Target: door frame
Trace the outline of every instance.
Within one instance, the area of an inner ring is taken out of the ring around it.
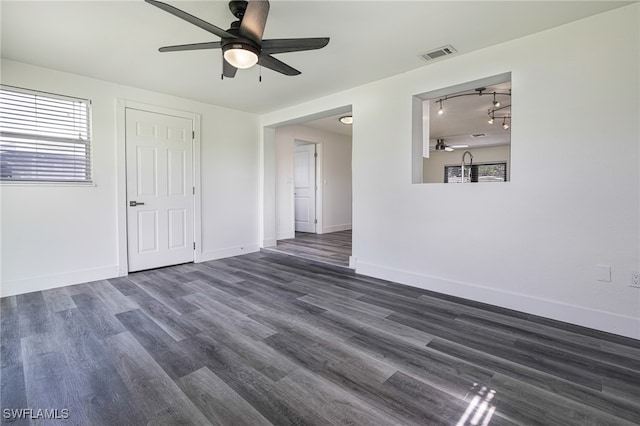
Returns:
[[[316,156],[315,161],[315,184],[317,189],[315,192],[315,213],[316,219],[315,234],[323,234],[323,172],[323,159],[322,155],[323,149],[323,145],[322,141],[314,141],[298,138],[294,138],[292,162],[291,166],[293,171],[294,165],[295,149],[298,144],[302,145],[311,144],[315,145]],[[295,182],[291,187],[291,192],[290,196],[291,200],[291,208],[292,228],[295,238]]]
[[[194,197],[194,240],[195,244],[194,257],[194,263],[200,262],[202,257],[201,228],[201,175],[200,160],[201,138],[201,115],[196,113],[122,99],[118,99],[116,109],[116,145],[117,211],[117,224],[118,272],[119,276],[128,276],[127,215],[126,140],[126,109],[134,109],[185,118],[192,120],[195,136],[192,142],[193,146],[192,162],[193,178],[193,184],[196,189]]]

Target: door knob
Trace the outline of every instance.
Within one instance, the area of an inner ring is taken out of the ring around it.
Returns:
[[[143,202],[131,201],[129,202],[129,206],[134,207],[140,205],[144,205],[144,203]]]

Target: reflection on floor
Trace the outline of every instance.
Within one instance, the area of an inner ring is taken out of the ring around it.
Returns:
[[[323,234],[317,234],[296,232],[294,239],[278,240],[276,248],[272,247],[264,251],[289,255],[323,263],[345,267],[349,266],[349,258],[352,253],[352,230],[343,231]]]

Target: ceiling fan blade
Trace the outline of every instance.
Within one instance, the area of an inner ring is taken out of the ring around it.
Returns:
[[[186,21],[222,38],[237,38],[236,36],[218,27],[192,15],[163,2],[152,0],[145,0],[146,2],[159,8],[169,13]]]
[[[234,78],[236,74],[237,70],[238,69],[226,61],[223,56],[223,76],[229,78]]]
[[[241,35],[250,39],[259,44],[261,43],[264,30],[270,6],[268,0],[249,0],[244,15],[242,19],[239,31]]]
[[[265,53],[261,53],[259,57],[258,64],[264,67],[283,74],[290,76],[298,75],[302,73],[281,61]]]
[[[286,39],[276,39],[264,40],[262,43],[262,53],[271,54],[300,51],[320,49],[324,47],[328,44],[330,39],[327,36],[322,38],[308,38]]]
[[[160,52],[187,51],[191,50],[212,49],[221,48],[221,42],[205,42],[203,43],[199,43],[179,45],[167,46],[159,48]]]

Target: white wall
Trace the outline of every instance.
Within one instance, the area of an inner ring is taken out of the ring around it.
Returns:
[[[453,56],[407,73],[262,116],[262,125],[269,126],[343,105],[353,105],[353,213],[354,233],[353,250],[358,272],[640,339],[640,289],[629,287],[631,270],[640,270],[640,197],[639,148],[640,38],[639,27],[640,5],[635,4],[466,55]],[[411,185],[412,95],[512,71],[514,119],[512,123],[511,182],[501,185]],[[596,281],[596,264],[612,265],[612,282]],[[490,250],[478,250],[475,243],[497,238],[501,242]],[[470,205],[490,205],[496,208],[479,210],[473,215],[466,214]],[[264,230],[273,225],[265,221]]]
[[[509,180],[511,170],[510,159],[510,145],[467,149],[459,149],[452,152],[442,151],[433,151],[429,153],[429,158],[423,158],[423,182],[428,183],[444,183],[444,167],[450,165],[460,165],[462,156],[465,151],[469,151],[473,156],[473,163],[478,164],[492,162],[507,162],[507,180]],[[467,164],[469,160],[467,156]]]
[[[338,134],[300,125],[278,127],[275,131],[276,168],[275,173],[276,190],[275,194],[276,206],[276,239],[294,238],[295,232],[295,222],[293,206],[294,146],[296,140],[317,143],[322,145],[321,151],[322,201],[320,205],[322,217],[321,226],[317,233],[325,233],[351,229],[352,223],[352,199],[351,160],[352,143],[350,137]]]
[[[1,80],[3,84],[91,99],[93,132],[92,150],[94,186],[1,185],[1,296],[117,276],[121,268],[119,252],[124,235],[119,235],[118,212],[119,206],[117,148],[117,100],[122,99],[201,114],[201,207],[202,224],[199,255],[204,260],[252,251],[259,249],[259,206],[260,156],[258,116],[111,83],[6,60],[1,61]]]

